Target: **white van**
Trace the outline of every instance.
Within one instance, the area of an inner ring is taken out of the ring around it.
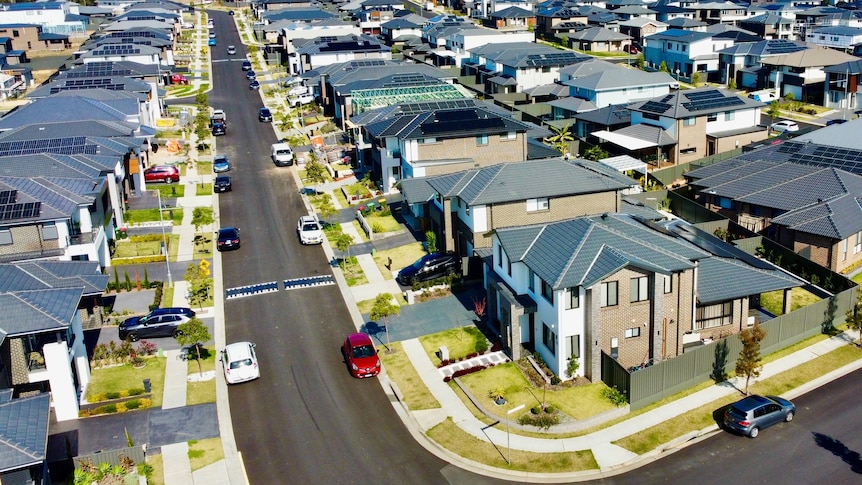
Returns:
[[[778,99],[776,95],[774,89],[768,89],[764,90],[756,91],[750,93],[749,96],[750,98],[763,103],[769,103]]]
[[[274,143],[271,147],[271,156],[273,163],[277,166],[291,166],[294,162],[294,155],[289,143]]]

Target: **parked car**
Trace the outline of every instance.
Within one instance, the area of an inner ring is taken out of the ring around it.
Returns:
[[[381,363],[376,350],[369,336],[363,333],[353,333],[347,337],[342,346],[341,351],[351,375],[357,378],[373,377],[379,374],[381,367]]]
[[[208,34],[208,38],[212,39],[216,38],[216,33],[214,32],[209,32]]]
[[[461,262],[460,258],[454,253],[432,253],[421,258],[411,265],[404,268],[398,273],[397,280],[401,285],[412,285],[416,283],[433,279],[446,275],[455,274],[460,271]]]
[[[272,122],[273,120],[272,114],[269,108],[264,107],[260,107],[262,108],[259,108],[258,120],[261,122]]]
[[[208,41],[208,46],[216,46],[217,44],[217,42],[215,38],[209,38]]]
[[[770,127],[773,131],[781,133],[788,132],[795,132],[799,131],[799,126],[796,122],[788,120],[782,120],[772,124]]]
[[[257,379],[260,377],[260,371],[255,351],[256,344],[249,342],[238,342],[227,345],[222,351],[220,357],[224,369],[225,379],[228,384],[235,384]]]
[[[212,128],[211,126],[213,136],[219,136],[226,135],[226,123],[222,120],[216,120],[212,122]]]
[[[179,182],[180,178],[180,174],[177,167],[168,165],[157,165],[145,169],[144,174],[145,181],[148,183],[162,182],[167,184]]]
[[[313,216],[303,216],[299,218],[297,225],[297,232],[300,241],[302,245],[313,244],[321,244],[323,241],[323,232],[320,222]]]
[[[230,16],[234,16],[235,14],[234,10],[230,10],[229,13]]]
[[[241,245],[240,242],[240,232],[239,228],[233,227],[221,228],[218,232],[217,243],[217,250],[222,251],[230,249],[239,249]]]
[[[227,54],[230,55],[235,55],[237,52],[236,47],[232,45],[229,45],[227,48]]]
[[[181,24],[181,28],[184,29],[194,29],[195,25],[193,23],[189,22],[184,22]]]
[[[221,192],[232,191],[232,184],[231,177],[227,175],[218,175],[215,179],[213,186],[215,192]]]
[[[249,84],[249,89],[254,90],[259,90],[260,88],[260,82],[255,79],[256,80],[252,80]]]
[[[842,124],[848,121],[844,119],[831,119],[826,122],[826,126],[829,126],[837,124]]]
[[[626,45],[624,48],[624,52],[631,54],[638,54],[639,52],[638,47],[634,45]]]
[[[293,97],[308,94],[308,87],[301,85],[293,85],[288,92],[288,97]]]
[[[256,75],[255,71],[251,70],[248,70],[246,73],[246,79],[250,81],[256,79]]]
[[[761,430],[783,421],[790,422],[794,418],[796,409],[793,403],[785,399],[775,396],[767,396],[751,395],[740,400],[729,406],[725,412],[723,421],[726,428],[755,439]]]
[[[229,158],[225,155],[217,155],[213,160],[213,173],[220,173],[230,171],[231,167],[230,166]]]
[[[289,106],[293,107],[297,107],[314,102],[315,99],[313,95],[309,94],[303,94],[298,96],[289,98],[288,101]]]
[[[252,69],[252,65],[250,61],[248,60],[243,60],[242,63],[242,70],[245,71],[249,71]]]
[[[214,28],[214,24],[213,20],[209,19],[207,23],[207,27],[208,29],[212,29]]]
[[[185,84],[185,85],[189,84],[189,80],[186,76],[179,74],[172,74],[171,77],[171,83],[174,84]]]
[[[188,308],[172,307],[152,310],[144,316],[127,318],[119,326],[119,339],[135,342],[142,338],[175,337],[180,334],[178,327],[195,316],[195,312]]]

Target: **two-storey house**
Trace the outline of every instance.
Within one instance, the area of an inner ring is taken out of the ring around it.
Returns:
[[[834,26],[811,28],[806,34],[805,40],[810,43],[825,47],[846,51],[851,50],[855,45],[862,44],[862,27]]]
[[[698,32],[686,30],[672,29],[645,37],[644,60],[647,66],[657,69],[664,64],[671,74],[688,78],[696,71],[703,73],[717,73],[719,58],[718,51],[725,49],[734,45],[734,40],[722,34],[715,34],[708,32]]]
[[[826,76],[823,106],[831,108],[844,110],[845,116],[862,108],[862,101],[859,97],[859,93],[862,92],[862,60],[856,60],[823,68]]]
[[[731,80],[735,80],[737,87],[755,90],[767,85],[766,78],[769,71],[762,66],[764,59],[807,49],[809,46],[803,42],[778,39],[772,39],[751,43],[738,43],[731,47],[719,51],[719,82],[729,84]]]
[[[508,42],[489,44],[470,50],[470,60],[464,62],[463,73],[468,76],[474,75],[477,84],[484,84],[487,94],[500,93],[522,92],[526,89],[545,84],[551,84],[559,78],[559,71],[562,67],[579,62],[589,56],[569,51],[563,51],[531,42]]]
[[[826,89],[825,83],[826,79],[825,68],[858,60],[857,57],[832,49],[822,47],[809,49],[764,59],[761,63],[769,70],[768,79],[772,86],[778,87],[781,97],[791,93],[796,100],[817,104],[822,102]]]
[[[347,36],[308,38],[297,38],[292,41],[296,52],[296,57],[291,57],[291,72],[299,74],[328,65],[337,64],[354,60],[372,60],[376,59],[387,60],[392,58],[391,49],[383,44],[375,37],[368,35],[357,36],[352,34]]]
[[[802,281],[730,246],[719,239],[680,220],[659,223],[622,213],[609,213],[545,224],[496,229],[491,246],[485,257],[488,312],[502,340],[503,346],[514,360],[522,357],[524,347],[540,355],[554,373],[565,379],[581,375],[595,381],[601,377],[601,353],[607,354],[625,367],[672,358],[683,353],[685,346],[739,332],[749,325],[750,298],[766,291],[785,290],[785,305],[789,289],[802,285]],[[735,284],[726,284],[731,274]]]

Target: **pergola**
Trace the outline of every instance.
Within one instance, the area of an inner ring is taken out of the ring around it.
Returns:
[[[444,83],[436,84],[392,87],[358,90],[351,91],[351,100],[353,107],[353,113],[357,115],[369,110],[388,106],[404,102],[416,102],[466,98],[463,92],[453,85]]]

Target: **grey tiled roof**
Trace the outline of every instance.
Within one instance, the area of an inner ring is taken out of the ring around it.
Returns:
[[[109,276],[101,273],[97,262],[81,261],[33,261],[16,263],[0,264],[0,293],[13,293],[19,291],[58,288],[83,288],[83,295],[89,295],[101,294],[106,288]]]
[[[710,113],[732,111],[762,107],[763,103],[749,98],[740,96],[735,93],[722,89],[710,87],[688,90],[678,90],[667,95],[629,104],[628,108],[634,111],[649,111],[658,115],[675,119],[681,119],[696,116],[704,116]],[[712,91],[716,99],[722,98],[739,100],[739,104],[728,106],[716,106],[711,108],[691,110],[687,107],[698,97]],[[655,107],[663,106],[664,111],[658,112]]]
[[[818,235],[837,240],[847,239],[862,231],[862,197],[858,196],[862,193],[857,190],[854,194],[846,194],[818,203],[814,205],[785,213],[772,219],[771,223],[782,225],[799,232]]]
[[[722,302],[746,296],[770,291],[783,290],[801,286],[803,282],[781,271],[761,269],[754,267],[736,259],[715,257],[701,260],[698,272],[697,290],[698,304],[705,305]]]
[[[428,182],[426,177],[420,177],[418,178],[408,178],[402,179],[399,183],[399,188],[408,204],[419,204],[424,203],[433,198],[436,193],[435,191]]]
[[[382,119],[366,125],[366,131],[373,136],[378,138],[387,137],[396,137],[400,139],[440,138],[457,138],[481,135],[493,135],[511,132],[525,132],[531,127],[526,123],[522,122],[508,116],[502,116],[479,105],[480,106],[436,110]]]
[[[22,291],[7,293],[0,293],[0,305],[4,310],[0,317],[0,328],[12,337],[66,328],[70,325],[77,312],[77,308],[84,291],[80,288],[65,288]]]
[[[99,121],[117,123],[132,126],[139,124],[127,121],[128,117],[139,115],[140,110],[139,103],[133,99],[100,100],[82,96],[51,96],[23,106],[0,119],[0,131],[13,129],[37,123],[64,123],[72,121],[82,121],[82,117],[89,121]],[[97,133],[84,133],[89,136]]]
[[[635,69],[623,69],[607,70],[589,75],[566,81],[563,83],[570,86],[580,87],[592,90],[616,89],[624,87],[653,86],[660,85],[670,85],[674,83],[674,79],[664,72],[646,72]]]
[[[17,398],[0,403],[0,471],[10,471],[37,463],[41,463],[46,459],[50,409],[50,393],[41,393],[32,396]]]
[[[622,190],[636,184],[636,182],[622,174],[606,169],[598,163],[585,160],[565,160],[558,158],[501,164],[428,178],[428,182],[434,190],[446,198],[458,197],[470,206],[491,204],[523,200],[541,197],[556,197]]]

